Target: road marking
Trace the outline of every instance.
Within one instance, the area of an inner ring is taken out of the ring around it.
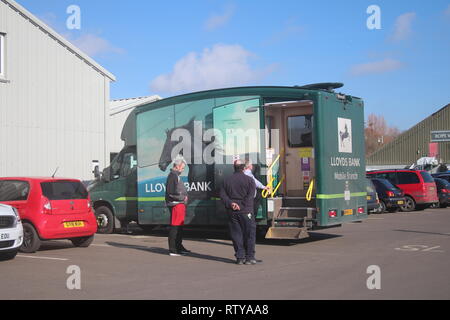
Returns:
[[[431,247],[424,245],[406,245],[404,246],[399,248],[395,248],[395,250],[401,251],[412,252],[437,252],[441,253],[446,252],[443,250],[435,250],[441,248],[441,246],[437,246]]]
[[[17,257],[24,258],[36,259],[51,260],[63,261],[67,261],[70,259],[58,258],[45,257],[35,256],[31,256],[17,255]]]
[[[368,220],[383,220],[386,218],[368,218]]]

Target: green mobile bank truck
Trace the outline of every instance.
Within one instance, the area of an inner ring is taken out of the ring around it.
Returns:
[[[344,85],[336,82],[292,87],[246,87],[204,91],[169,98],[138,107],[131,113],[124,126],[121,138],[124,142],[124,148],[101,174],[96,169],[96,180],[89,187],[98,222],[99,232],[110,233],[134,220],[146,231],[156,226],[169,224],[170,215],[164,201],[165,182],[175,156],[183,156],[188,164],[182,178],[190,195],[186,216],[186,225],[212,227],[228,225],[227,213],[219,197],[220,187],[225,177],[233,173],[233,161],[239,158],[252,160],[255,168],[254,176],[272,189],[265,193],[256,216],[259,232],[270,239],[298,239],[307,237],[309,230],[340,226],[344,223],[367,219],[367,206],[365,177],[364,102],[359,98],[335,92]]]

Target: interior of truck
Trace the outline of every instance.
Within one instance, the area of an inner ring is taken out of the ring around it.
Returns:
[[[306,100],[299,101],[284,101],[266,102],[264,106],[266,130],[266,160],[268,169],[267,176],[268,183],[273,189],[265,194],[266,198],[272,199],[271,203],[274,217],[277,221],[277,227],[303,225],[307,219],[312,219],[316,208],[315,191],[316,169],[314,153],[313,118],[314,101]]]

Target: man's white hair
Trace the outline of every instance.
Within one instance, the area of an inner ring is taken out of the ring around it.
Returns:
[[[179,155],[173,160],[173,165],[178,167],[179,165],[183,164],[187,165],[187,163],[183,156]]]

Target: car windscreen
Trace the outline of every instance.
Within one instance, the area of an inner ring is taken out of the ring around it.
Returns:
[[[433,183],[434,181],[433,177],[427,172],[420,172],[423,179],[425,183]]]
[[[29,183],[25,181],[20,181],[4,180],[0,182],[0,201],[26,201],[28,197],[30,188]]]
[[[374,193],[376,192],[373,184],[372,181],[368,180],[367,179],[366,188],[367,193]]]
[[[53,182],[45,182],[41,183],[41,186],[43,194],[46,197],[50,200],[66,200],[73,199],[71,200],[84,199],[88,199],[88,193],[85,188],[80,182],[74,181],[55,181]]]

